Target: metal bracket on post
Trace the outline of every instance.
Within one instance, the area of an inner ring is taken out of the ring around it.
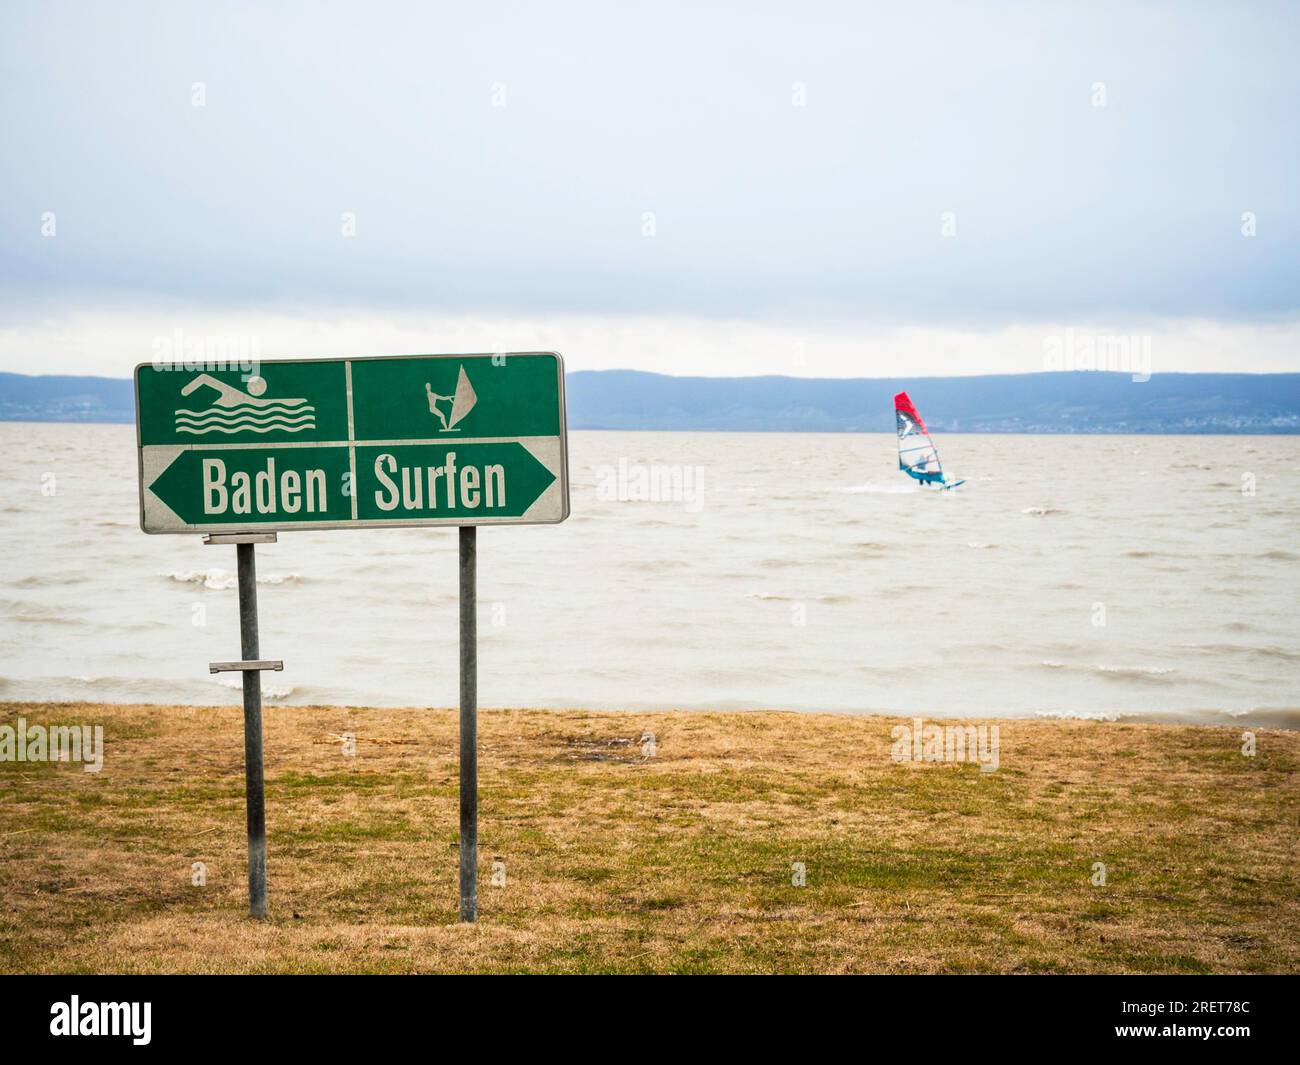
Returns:
[[[283,660],[255,660],[251,661],[209,662],[209,671],[213,674],[223,672],[246,671],[283,671]]]
[[[277,533],[271,532],[247,534],[205,534],[204,543],[208,545],[236,545],[237,554],[238,588],[241,637],[241,660],[209,663],[210,673],[237,671],[242,673],[244,720],[249,903],[250,915],[259,920],[267,917],[267,899],[263,736],[260,676],[262,670],[283,670],[283,661],[260,659],[256,593],[255,544],[277,543]]]

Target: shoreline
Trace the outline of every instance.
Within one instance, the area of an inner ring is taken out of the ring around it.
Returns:
[[[631,704],[598,707],[569,704],[561,706],[480,706],[479,713],[523,711],[560,714],[572,712],[625,715],[682,714],[742,714],[765,713],[903,722],[916,718],[943,723],[974,722],[994,723],[1071,722],[1167,726],[1176,727],[1300,731],[1300,707],[1272,707],[1247,710],[1206,709],[1182,711],[1083,711],[1053,710],[1015,711],[1002,714],[977,712],[941,713],[913,710],[810,708],[767,706],[736,700],[735,705],[699,704],[667,707]],[[196,709],[239,709],[240,701],[182,702],[133,698],[111,699],[53,698],[30,699],[5,695],[0,698],[0,715],[14,705],[42,707],[97,705],[117,707],[157,707],[180,706]],[[421,706],[409,703],[293,702],[274,694],[275,680],[264,680],[262,701],[265,712],[318,710],[342,708],[377,711],[456,711],[454,706]],[[231,693],[237,695],[240,688],[231,686]]]
[[[996,723],[997,762],[914,758],[914,738],[890,735],[899,719],[777,711],[641,713],[502,709],[480,711],[480,925],[456,925],[457,715],[454,709],[305,707],[265,716],[270,921],[247,920],[241,712],[237,707],[4,702],[0,724],[103,725],[103,769],[94,773],[66,763],[0,761],[0,885],[13,907],[0,928],[0,970],[7,972],[1300,972],[1300,872],[1294,864],[1294,826],[1300,814],[1300,734],[1260,729],[1249,757],[1237,732],[1204,726],[1014,720]],[[994,737],[971,725],[967,737],[982,751]]]

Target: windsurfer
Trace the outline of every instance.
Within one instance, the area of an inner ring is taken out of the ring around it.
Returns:
[[[446,414],[437,406],[437,401],[444,401],[450,403],[454,402],[454,395],[443,395],[433,392],[430,383],[426,382],[426,391],[430,410],[441,422],[445,432],[449,427]]]

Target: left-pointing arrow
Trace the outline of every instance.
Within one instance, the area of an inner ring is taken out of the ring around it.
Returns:
[[[183,450],[147,486],[187,527],[199,529],[237,525],[289,525],[300,522],[348,520],[352,509],[345,490],[349,465],[346,447],[306,448],[194,449]]]

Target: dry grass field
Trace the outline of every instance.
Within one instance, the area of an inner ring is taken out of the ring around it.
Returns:
[[[1001,723],[1000,768],[890,760],[892,719],[767,712],[634,714],[511,710],[481,712],[480,923],[456,924],[457,736],[454,710],[269,707],[266,714],[270,921],[247,919],[241,713],[236,707],[0,703],[0,723],[104,724],[107,756],[98,775],[75,764],[0,762],[0,970],[7,972],[1300,972],[1298,861],[1300,734],[1261,730],[1256,757],[1243,757],[1238,729],[1038,721]],[[206,886],[191,885],[192,862],[206,863]],[[341,734],[356,734],[356,756],[342,755]],[[806,866],[806,887],[791,884],[794,862]],[[655,733],[654,757],[643,757],[640,736]],[[505,868],[505,886],[490,884],[496,860]],[[1106,885],[1092,884],[1096,862],[1106,864]]]

